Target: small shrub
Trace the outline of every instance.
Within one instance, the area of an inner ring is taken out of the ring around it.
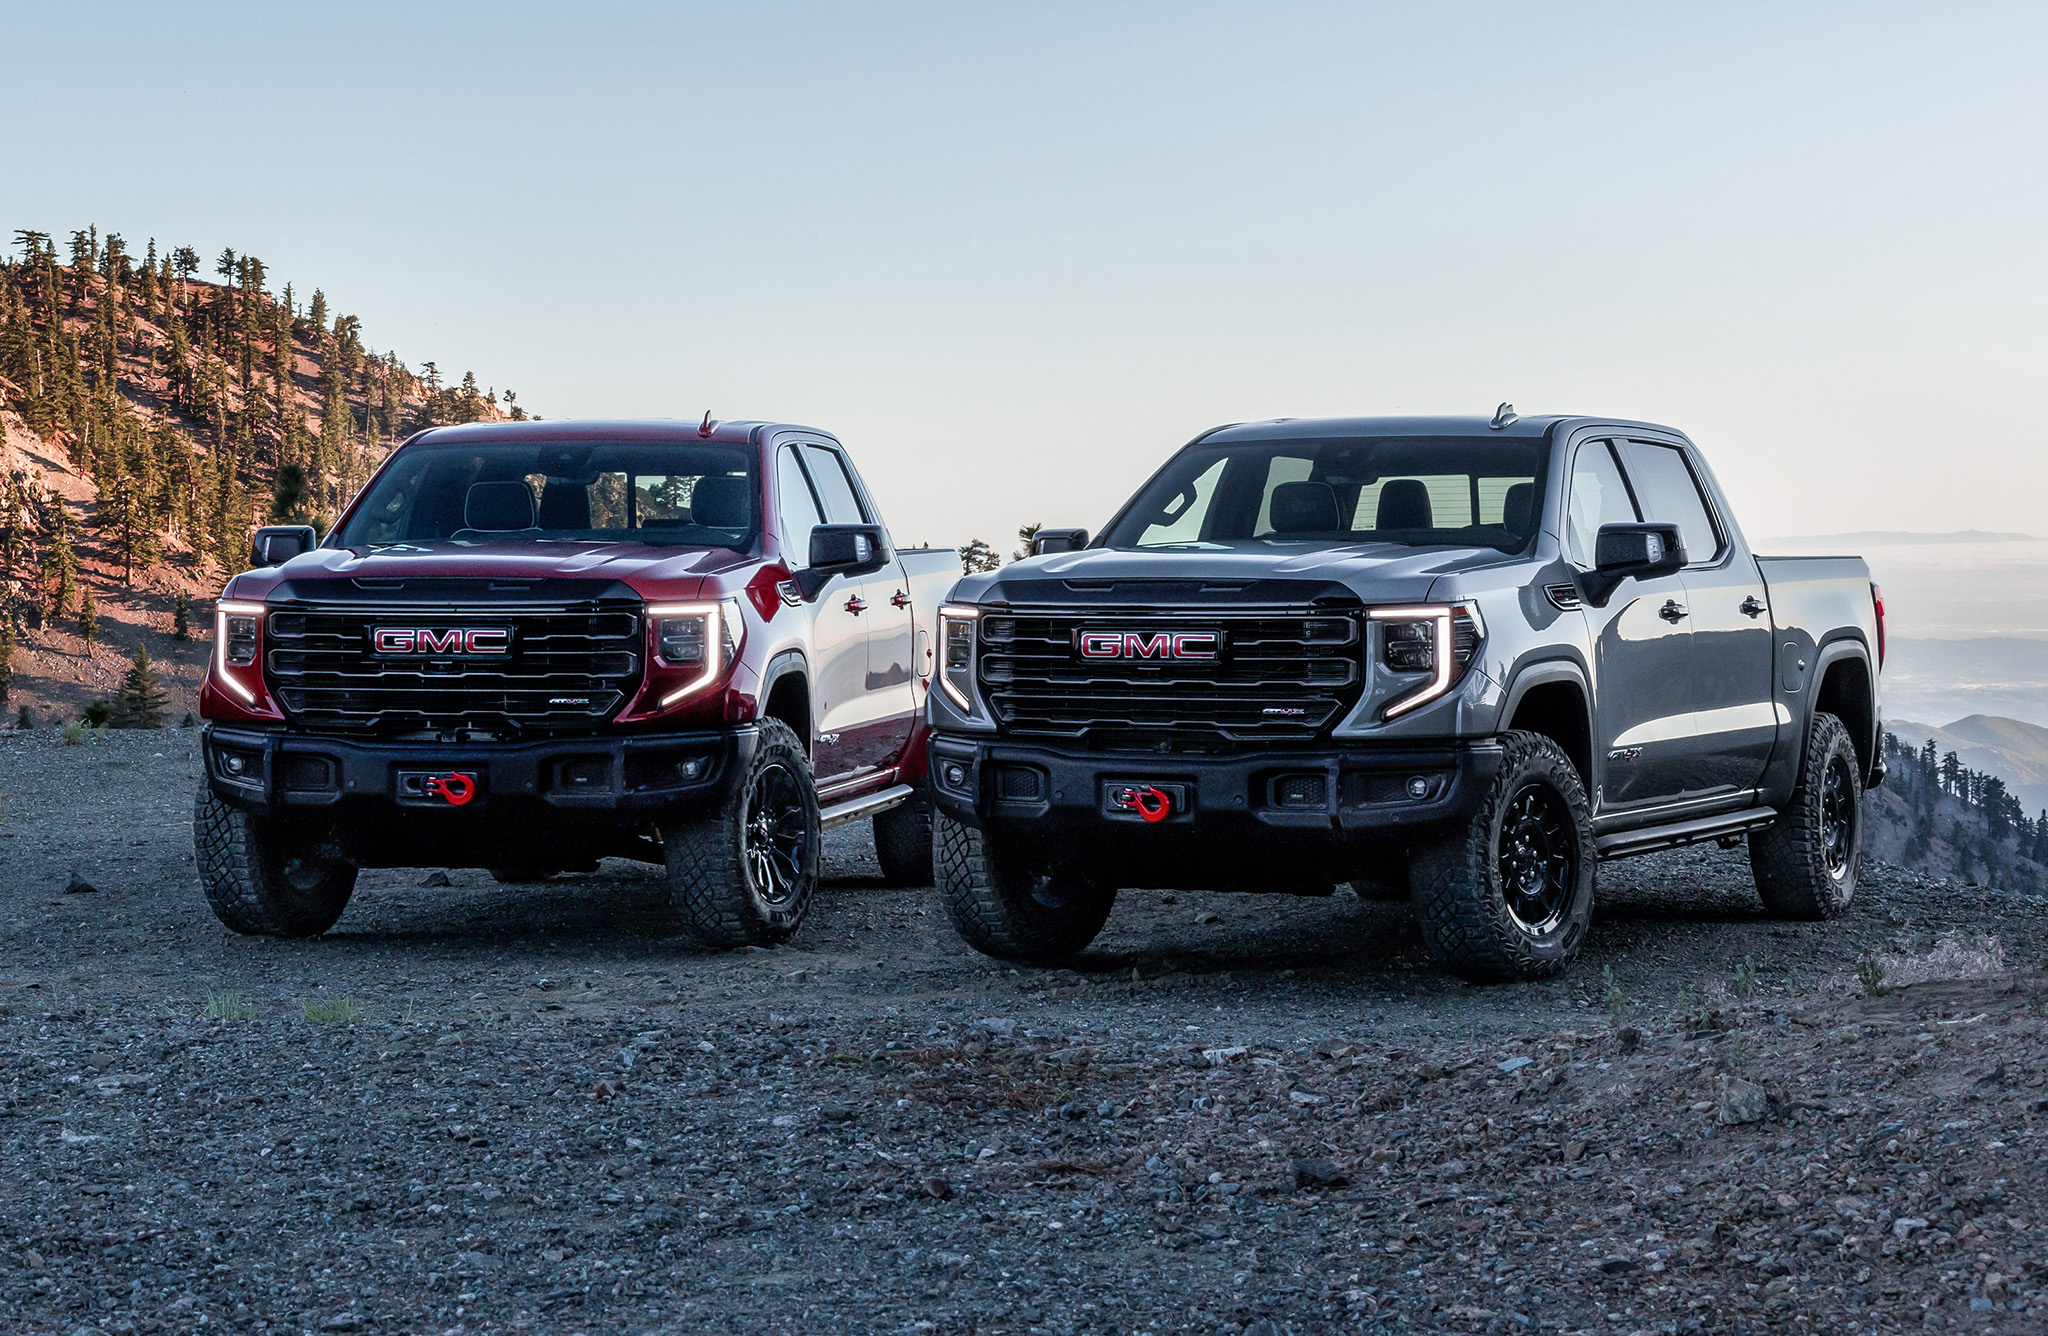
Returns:
[[[1856,976],[1865,995],[1875,997],[1885,993],[1886,970],[1874,955],[1867,954],[1857,962]]]
[[[202,1015],[205,1019],[222,1020],[242,1020],[252,1018],[259,1014],[259,1009],[251,1002],[232,989],[208,993]]]
[[[16,720],[16,727],[23,731],[29,731],[34,729],[35,723],[34,717],[29,707],[24,704],[19,709]]]
[[[1612,1026],[1620,1028],[1631,1001],[1616,983],[1611,964],[1602,966],[1602,989],[1601,1004],[1606,1011]]]
[[[1747,958],[1733,968],[1730,981],[1730,992],[1739,1000],[1746,1002],[1754,999],[1759,991],[1759,983],[1756,969],[1752,961]]]
[[[72,721],[61,725],[59,729],[60,736],[66,745],[79,745],[83,743],[90,731],[87,725],[82,721]]]
[[[86,724],[95,729],[106,727],[116,710],[112,701],[102,699],[91,702],[83,709],[83,719]]]
[[[367,1019],[367,1010],[362,1002],[354,997],[322,998],[301,998],[302,1008],[306,1019],[317,1022],[355,1023]]]
[[[183,717],[179,726],[180,728],[189,729],[195,727],[197,723],[196,717],[192,712],[187,712]]]

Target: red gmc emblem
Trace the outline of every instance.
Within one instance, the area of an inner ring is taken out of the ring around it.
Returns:
[[[511,631],[505,627],[441,628],[409,627],[378,627],[373,630],[374,653],[381,655],[507,655],[511,647]]]
[[[1174,632],[1088,631],[1077,634],[1077,648],[1081,657],[1091,659],[1184,659],[1205,660],[1218,658],[1221,638],[1217,632]]]

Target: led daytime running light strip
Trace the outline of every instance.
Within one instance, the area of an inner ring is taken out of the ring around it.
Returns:
[[[980,609],[969,605],[947,605],[940,608],[939,680],[942,687],[964,713],[971,717],[974,713],[973,701],[952,681],[952,669],[947,663],[950,641],[949,622],[964,622],[972,626],[980,616]],[[970,644],[969,660],[965,669],[971,676],[978,654],[978,634],[970,632],[975,637]]]
[[[1417,606],[1372,609],[1368,616],[1375,621],[1432,621],[1436,632],[1435,672],[1431,682],[1388,705],[1383,712],[1386,719],[1396,718],[1444,695],[1451,685],[1454,669],[1452,660],[1454,608],[1444,605],[1421,605]]]
[[[227,619],[231,616],[252,616],[258,619],[259,650],[260,652],[261,620],[267,608],[262,603],[221,601],[216,603],[216,666],[218,679],[250,705],[256,704],[256,695],[233,676],[226,659],[227,638]],[[260,658],[255,666],[260,670]]]
[[[655,606],[647,608],[658,649],[659,639],[658,619],[663,617],[702,616],[706,617],[706,667],[702,674],[659,701],[659,708],[666,708],[707,687],[718,679],[723,669],[724,645],[722,621],[723,609],[721,604],[714,602]]]

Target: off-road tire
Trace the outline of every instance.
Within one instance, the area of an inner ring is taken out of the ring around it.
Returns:
[[[1594,844],[1587,798],[1582,780],[1564,751],[1552,739],[1526,731],[1505,734],[1503,762],[1462,828],[1437,841],[1416,846],[1409,855],[1412,901],[1426,945],[1439,962],[1458,976],[1475,983],[1536,979],[1560,973],[1576,954],[1589,924],[1593,900]],[[1525,797],[1545,816],[1543,854],[1535,863],[1552,870],[1553,904],[1534,924],[1519,916],[1515,906],[1530,903],[1513,892],[1525,883],[1511,879],[1510,868],[1527,860],[1519,847],[1503,851],[1503,832],[1525,829]]]
[[[995,959],[1049,965],[1082,951],[1099,934],[1113,905],[1117,888],[1075,874],[1046,849],[996,837],[938,812],[934,817],[934,858],[936,881],[956,929],[971,946]]]
[[[934,850],[932,808],[927,781],[918,783],[910,800],[877,815],[872,820],[875,849],[884,880],[891,886],[931,886],[934,881]]]
[[[239,934],[302,938],[324,933],[339,919],[352,895],[358,869],[339,858],[307,856],[311,838],[223,802],[202,784],[196,800],[194,825],[195,853],[202,887],[212,911],[225,926]]]
[[[754,754],[717,812],[678,823],[664,832],[666,879],[671,906],[685,928],[707,945],[726,948],[786,943],[800,927],[816,891],[821,852],[820,808],[807,757],[794,731],[773,719],[761,722]],[[755,806],[765,784],[773,784],[779,794],[785,779],[793,784],[794,808],[786,808],[777,825],[778,836],[792,841],[789,884],[764,883],[749,855],[750,824],[763,814]]]
[[[1862,768],[1847,727],[1833,714],[1816,711],[1809,724],[1804,755],[1794,793],[1773,824],[1748,835],[1750,863],[1761,900],[1773,918],[1818,922],[1844,914],[1855,893],[1864,829],[1862,810]],[[1831,802],[1829,772],[1838,791]],[[1837,832],[1836,823],[1846,821],[1846,832]]]

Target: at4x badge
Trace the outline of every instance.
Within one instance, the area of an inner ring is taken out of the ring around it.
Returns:
[[[1189,807],[1187,785],[1175,783],[1109,781],[1103,787],[1103,807],[1106,814],[1115,817],[1134,818],[1155,825],[1172,817],[1185,815]]]

